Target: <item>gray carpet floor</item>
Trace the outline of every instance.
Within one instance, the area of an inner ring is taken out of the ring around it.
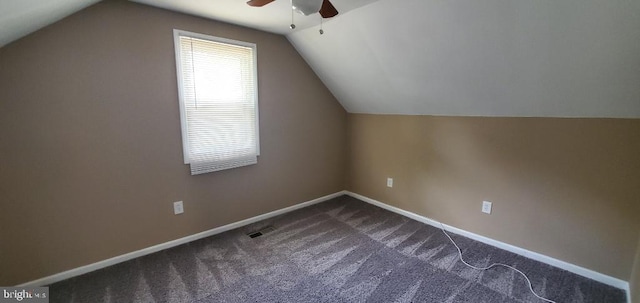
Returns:
[[[544,302],[532,296],[522,276],[504,268],[478,271],[464,266],[458,259],[457,250],[440,230],[347,196],[344,196],[247,226],[136,259],[50,285],[50,302],[330,302]],[[627,302],[623,291],[551,266],[456,235],[451,235],[462,249],[466,260],[475,265],[484,266],[497,262],[509,264],[527,273],[538,293],[557,302]],[[259,237],[251,238],[246,234],[266,226],[274,226],[273,230]]]

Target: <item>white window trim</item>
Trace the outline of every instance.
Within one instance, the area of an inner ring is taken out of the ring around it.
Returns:
[[[218,37],[197,33],[176,29],[173,30],[174,42],[174,50],[176,62],[176,74],[178,90],[180,116],[182,137],[183,153],[183,158],[184,164],[190,164],[188,146],[189,146],[188,137],[188,130],[184,93],[183,80],[181,76],[183,71],[182,68],[180,52],[180,36],[185,36],[200,39],[229,44],[252,48],[253,50],[253,62],[255,63],[253,67],[254,89],[255,94],[254,98],[255,110],[256,154],[258,157],[260,153],[259,114],[258,94],[257,59],[257,45],[253,43]]]

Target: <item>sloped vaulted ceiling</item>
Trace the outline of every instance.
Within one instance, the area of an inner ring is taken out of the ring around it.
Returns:
[[[0,0],[0,47],[39,29],[55,22],[82,9],[100,1],[101,0]]]
[[[347,13],[324,25],[325,35],[319,35],[316,27],[289,34],[288,38],[342,104],[349,112],[364,113],[492,116],[617,117],[640,118],[640,1],[624,0],[481,0],[382,0]]]
[[[246,5],[244,0],[132,0],[137,2],[287,35],[291,42],[341,103],[349,112],[389,114],[485,116],[618,117],[640,118],[640,0],[331,0],[341,13],[324,24],[325,35],[318,34],[319,15],[295,16],[296,32],[288,29],[291,18],[288,0],[278,0],[262,8],[253,8]],[[56,21],[99,0],[0,0],[0,46]]]

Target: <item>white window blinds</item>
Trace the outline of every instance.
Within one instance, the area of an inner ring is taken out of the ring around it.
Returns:
[[[238,167],[257,163],[259,152],[256,59],[256,45],[176,30],[174,34],[178,75],[179,97],[180,101],[184,158],[185,164],[190,164],[192,175]]]

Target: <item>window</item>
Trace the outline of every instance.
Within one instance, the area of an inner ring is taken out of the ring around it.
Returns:
[[[208,36],[174,29],[174,35],[184,158],[185,164],[190,164],[192,175],[256,164],[259,150],[257,72],[256,45],[249,43]]]

